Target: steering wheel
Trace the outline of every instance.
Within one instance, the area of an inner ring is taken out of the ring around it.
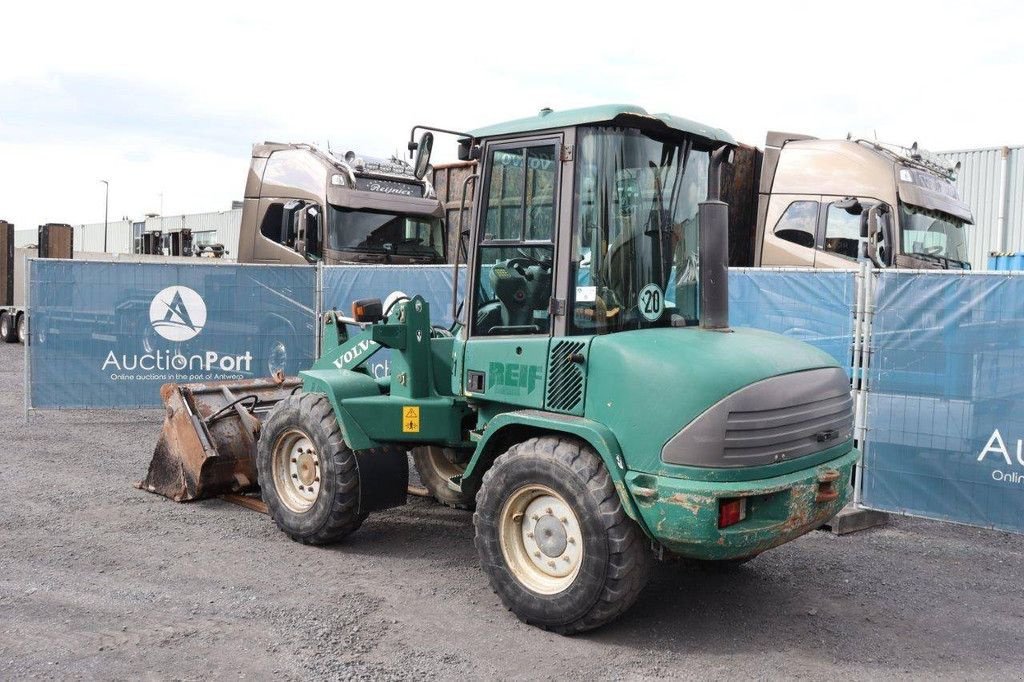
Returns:
[[[506,262],[506,266],[516,271],[516,273],[526,279],[532,279],[527,270],[527,266],[532,265],[536,265],[544,269],[550,269],[551,265],[550,262],[545,263],[529,256],[523,257],[515,257],[510,259]]]
[[[545,269],[551,269],[552,264],[551,260],[543,261],[536,258],[527,253],[523,248],[519,247],[516,250],[519,255],[517,258],[510,259],[509,263],[511,267],[512,261],[525,261],[529,263],[535,264]]]

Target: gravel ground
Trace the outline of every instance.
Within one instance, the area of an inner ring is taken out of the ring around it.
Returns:
[[[796,677],[1018,679],[1024,674],[1024,537],[902,518],[883,528],[841,538],[819,531],[766,554],[731,575],[709,575],[662,563],[636,606],[622,619],[594,633],[565,639],[521,624],[502,607],[477,566],[470,515],[414,498],[403,508],[373,515],[346,543],[330,548],[305,547],[289,541],[266,516],[217,500],[181,505],[131,487],[144,474],[161,421],[156,412],[44,413],[22,422],[22,347],[0,344],[0,408],[5,434],[0,444],[0,678],[196,679],[218,677],[305,679],[342,678],[742,678]]]

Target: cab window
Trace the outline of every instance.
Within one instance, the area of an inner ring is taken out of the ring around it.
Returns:
[[[273,203],[268,206],[261,223],[260,230],[262,235],[273,242],[281,243],[282,231],[283,203]]]
[[[548,334],[550,327],[549,305],[551,300],[554,250],[555,187],[557,180],[556,144],[548,144],[495,149],[490,152],[488,185],[483,192],[485,218],[478,248],[473,324],[474,335],[495,335]]]
[[[806,248],[814,248],[819,204],[815,201],[804,201],[792,202],[780,218],[773,231],[774,235],[782,239]]]
[[[858,259],[858,247],[861,230],[861,216],[860,212],[852,214],[844,208],[839,207],[835,204],[830,204],[828,208],[825,229],[824,241],[822,250],[831,253],[854,260]]]

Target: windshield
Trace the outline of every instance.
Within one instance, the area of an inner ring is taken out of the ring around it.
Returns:
[[[576,333],[586,334],[615,332],[654,326],[680,326],[698,322],[698,203],[707,198],[709,153],[689,138],[656,139],[636,129],[608,127],[582,128],[577,143],[578,154],[577,207],[573,241],[575,281],[572,324]]]
[[[946,214],[908,204],[899,201],[902,250],[904,254],[941,262],[949,260],[956,267],[968,266],[967,239],[963,221]]]
[[[443,228],[440,218],[403,216],[394,214],[352,210],[330,205],[328,213],[328,248],[337,251],[355,251],[405,256],[435,262],[443,262]]]

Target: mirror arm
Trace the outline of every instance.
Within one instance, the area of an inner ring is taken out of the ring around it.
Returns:
[[[407,146],[409,153],[409,157],[412,158],[413,152],[417,149],[419,145],[415,138],[417,130],[431,131],[441,133],[450,134],[465,138],[470,138],[472,142],[476,140],[469,133],[425,125],[416,125],[411,129],[409,141]]]

